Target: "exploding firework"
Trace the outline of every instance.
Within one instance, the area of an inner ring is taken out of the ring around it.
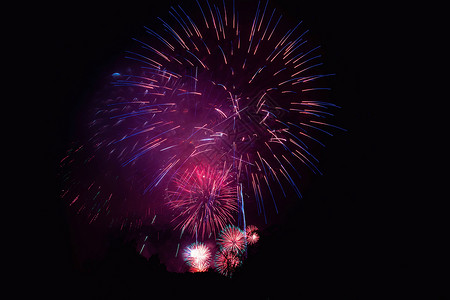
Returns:
[[[68,155],[61,160],[61,165],[68,170],[62,195],[77,212],[85,212],[91,223],[105,214],[122,227],[126,224],[137,227],[155,222],[156,210],[160,216],[156,221],[170,223],[183,234],[186,231],[204,238],[221,232],[218,241],[222,251],[236,253],[245,252],[246,245],[256,243],[259,237],[255,229],[245,232],[234,225],[245,228],[249,208],[267,221],[266,210],[271,209],[278,213],[276,194],[289,195],[287,189],[301,197],[298,183],[303,171],[308,169],[315,174],[321,174],[313,150],[322,145],[321,136],[332,135],[328,130],[339,127],[326,122],[336,105],[323,101],[328,96],[325,78],[335,74],[321,73],[321,48],[308,42],[308,31],[301,22],[294,24],[283,24],[282,17],[267,1],[258,3],[256,8],[244,7],[239,10],[235,1],[195,1],[190,7],[172,6],[167,17],[158,18],[160,28],[146,28],[147,35],[135,40],[137,48],[127,51],[125,66],[119,66],[112,77],[112,88],[105,97],[95,101],[94,110],[86,114],[89,121],[85,143],[70,150]],[[196,270],[205,270],[190,253],[185,260]]]
[[[124,89],[125,93],[117,100],[108,103],[106,115],[115,135],[111,140],[101,142],[112,147],[125,147],[115,151],[119,156],[122,166],[148,166],[148,155],[156,156],[160,164],[147,172],[149,180],[142,180],[144,193],[152,191],[165,182],[170,182],[176,172],[188,164],[200,164],[220,168],[223,162],[232,167],[236,186],[244,181],[248,183],[246,193],[253,193],[258,212],[266,217],[264,201],[266,191],[271,197],[274,209],[278,210],[272,189],[277,188],[286,196],[286,183],[301,197],[297,183],[300,176],[297,165],[302,164],[315,173],[321,173],[316,165],[318,161],[311,152],[311,143],[324,146],[314,135],[331,134],[322,127],[334,127],[324,121],[326,117],[332,115],[328,110],[335,105],[322,101],[312,100],[329,89],[321,87],[322,79],[333,74],[317,74],[317,69],[321,66],[319,48],[309,46],[307,36],[308,30],[302,29],[302,21],[286,31],[280,24],[281,17],[268,8],[268,2],[263,5],[259,3],[251,23],[240,17],[234,2],[215,4],[197,2],[199,19],[193,18],[181,7],[171,7],[170,16],[166,21],[160,18],[162,30],[147,29],[148,37],[135,41],[140,47],[134,51],[129,51],[127,57],[130,61],[129,72],[120,73],[114,83],[116,87]],[[187,227],[200,229],[203,225],[199,218],[193,218]],[[96,126],[105,126],[101,121]]]
[[[248,225],[246,229],[246,233],[247,243],[251,245],[257,243],[259,239],[259,234],[257,233],[258,229],[257,227],[253,225]]]
[[[303,29],[302,21],[288,29],[281,25],[281,16],[266,3],[258,3],[252,19],[242,18],[234,2],[207,3],[198,2],[188,11],[179,6],[172,6],[166,20],[159,18],[161,29],[146,28],[148,36],[136,41],[137,49],[127,52],[128,63],[124,70],[113,74],[115,88],[107,99],[98,103],[92,117],[89,142],[93,147],[93,156],[97,164],[112,163],[125,170],[104,173],[120,182],[124,182],[137,193],[145,195],[167,185],[178,171],[188,164],[200,164],[219,169],[224,162],[231,167],[236,188],[243,182],[247,183],[244,193],[253,195],[258,214],[263,214],[266,222],[267,195],[271,198],[274,210],[279,211],[272,190],[276,188],[286,196],[286,183],[301,197],[297,183],[299,178],[298,165],[302,164],[315,173],[321,173],[316,165],[318,161],[311,152],[311,143],[324,146],[314,135],[329,134],[326,127],[335,127],[324,120],[333,114],[328,110],[336,105],[315,99],[322,97],[328,89],[323,87],[323,78],[334,74],[321,74],[317,72],[320,65],[320,46],[310,46],[307,39],[308,30]],[[188,228],[213,227],[196,218],[189,222]],[[110,194],[101,186],[104,202]],[[71,192],[71,202],[78,196]],[[209,222],[218,224],[223,222],[218,220]]]
[[[230,173],[231,166],[228,168],[225,163],[220,169],[196,165],[191,172],[187,170],[174,176],[173,182],[169,186],[167,193],[168,199],[168,205],[176,212],[173,221],[178,223],[177,227],[181,227],[183,232],[187,228],[192,234],[197,233],[203,237],[207,233],[216,235],[216,230],[220,231],[227,224],[231,223],[234,219],[233,214],[237,213],[237,192],[234,182],[234,178]]]
[[[220,250],[216,253],[214,262],[215,268],[216,271],[223,275],[231,277],[232,274],[238,266],[239,267],[242,263],[242,261],[237,253],[232,251],[226,250]]]
[[[222,251],[231,251],[237,253],[242,253],[246,248],[246,243],[245,232],[235,226],[228,225],[223,229],[218,238],[217,241]]]
[[[190,245],[185,249],[184,253],[184,257],[185,261],[190,267],[190,272],[205,272],[209,268],[211,260],[211,254],[210,250],[206,245],[202,243],[197,242]]]

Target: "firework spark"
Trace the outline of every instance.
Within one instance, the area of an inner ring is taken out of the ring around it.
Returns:
[[[202,243],[197,242],[188,246],[184,251],[184,257],[185,261],[190,267],[190,272],[205,272],[209,268],[211,260],[211,251],[206,245]]]

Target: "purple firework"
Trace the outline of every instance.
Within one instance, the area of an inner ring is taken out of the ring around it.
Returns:
[[[192,233],[201,234],[202,238],[207,234],[216,236],[216,231],[220,230],[228,224],[233,222],[238,208],[237,203],[237,193],[233,177],[230,173],[231,167],[228,167],[224,164],[222,169],[214,169],[210,167],[204,168],[200,166],[195,166],[192,171],[188,170],[176,174],[167,191],[168,203],[169,207],[173,209],[175,213],[173,221],[179,224],[175,227],[181,227],[182,231],[186,229]]]
[[[263,214],[267,223],[265,204],[270,197],[273,208],[278,212],[273,189],[286,196],[288,187],[301,197],[299,186],[300,171],[306,167],[316,174],[322,174],[317,166],[318,160],[311,151],[316,145],[323,146],[319,135],[330,135],[329,128],[339,128],[326,121],[335,105],[321,100],[329,89],[324,86],[324,78],[334,74],[320,74],[320,46],[308,44],[308,31],[301,22],[294,24],[283,24],[282,17],[265,2],[259,2],[250,15],[247,8],[242,8],[248,17],[240,14],[235,2],[207,1],[194,3],[187,9],[177,6],[171,7],[167,18],[158,18],[160,28],[146,28],[147,36],[135,40],[136,48],[126,53],[127,65],[113,74],[113,86],[108,97],[97,102],[90,117],[87,141],[80,147],[74,147],[61,162],[62,167],[70,169],[70,175],[64,177],[65,187],[61,194],[79,212],[87,212],[91,223],[103,213],[119,221],[122,227],[127,222],[138,227],[147,219],[153,224],[157,215],[161,216],[161,222],[170,223],[179,230],[209,236],[226,228],[239,228],[226,225],[237,225],[245,230],[245,199],[255,202],[258,214]],[[246,241],[243,233],[241,246],[245,247]]]
[[[258,6],[250,25],[240,16],[234,5],[207,3],[197,3],[202,18],[193,18],[180,6],[171,8],[169,20],[159,19],[163,29],[158,31],[146,28],[149,35],[145,40],[135,40],[141,46],[127,55],[129,59],[136,62],[138,67],[128,74],[123,73],[113,84],[133,90],[132,96],[112,103],[108,107],[114,107],[114,114],[108,117],[116,120],[114,132],[123,132],[122,136],[114,136],[113,144],[127,144],[128,148],[120,157],[123,167],[147,160],[149,155],[157,153],[162,163],[146,184],[144,190],[149,191],[167,181],[186,163],[196,163],[214,167],[225,162],[233,166],[237,184],[246,180],[257,201],[258,209],[264,213],[263,190],[268,190],[277,210],[271,187],[273,181],[285,195],[285,181],[301,196],[296,179],[299,175],[295,166],[300,162],[316,173],[321,173],[316,165],[318,161],[309,150],[310,142],[323,145],[314,135],[318,133],[330,134],[325,127],[334,127],[325,121],[326,117],[332,115],[328,110],[333,104],[315,100],[314,94],[325,92],[320,79],[333,74],[317,74],[317,69],[321,65],[319,47],[309,46],[307,39],[308,30],[302,29],[302,22],[283,32],[280,23],[281,17],[268,8],[268,2]]]
[[[217,240],[219,246],[221,250],[227,251],[231,251],[239,254],[245,251],[247,245],[245,232],[237,227],[235,226],[227,226],[221,231],[220,235]]]

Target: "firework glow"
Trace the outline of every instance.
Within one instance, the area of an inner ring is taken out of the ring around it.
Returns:
[[[211,260],[211,251],[207,246],[202,243],[193,243],[185,249],[185,253],[184,254],[186,263],[190,266],[190,272],[205,272],[209,268]]]
[[[246,226],[249,219],[259,225],[270,223],[269,213],[278,214],[281,198],[288,199],[292,193],[301,199],[300,183],[305,173],[322,174],[313,150],[324,147],[321,137],[332,136],[332,129],[343,129],[328,122],[337,106],[324,100],[330,96],[326,81],[333,73],[321,73],[321,48],[308,42],[309,31],[301,21],[294,24],[283,23],[281,14],[266,1],[257,3],[255,7],[240,7],[236,1],[207,1],[194,1],[186,7],[172,6],[167,16],[159,18],[155,28],[145,28],[146,35],[134,40],[136,47],[125,53],[125,61],[113,74],[105,95],[94,101],[86,116],[85,141],[73,146],[61,161],[63,188],[61,196],[77,214],[85,215],[89,223],[99,220],[123,230],[141,230],[149,227],[170,229],[178,239],[170,250],[174,259],[181,259],[178,253],[183,237],[197,241],[184,249],[182,256],[192,272],[204,272],[210,267],[213,251],[200,241],[214,240],[219,248],[214,258],[215,270],[228,277],[241,264],[248,245],[258,242],[261,233],[255,225]],[[152,236],[146,243],[157,243],[159,239]]]

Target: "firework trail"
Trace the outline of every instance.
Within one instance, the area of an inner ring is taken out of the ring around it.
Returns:
[[[321,136],[332,135],[331,129],[343,129],[327,122],[335,105],[322,100],[330,89],[324,86],[324,78],[335,74],[321,74],[320,47],[308,44],[308,32],[301,21],[295,24],[283,24],[282,17],[267,1],[258,3],[255,10],[250,13],[248,7],[243,7],[240,14],[236,1],[195,1],[187,10],[179,5],[171,7],[167,17],[158,18],[160,28],[146,28],[147,36],[141,39],[133,39],[137,46],[126,54],[127,65],[113,74],[112,88],[108,97],[97,101],[90,117],[87,142],[81,146],[74,146],[61,161],[62,167],[69,170],[70,175],[64,176],[65,187],[61,194],[77,211],[86,213],[91,223],[103,214],[130,226],[140,227],[144,221],[170,215],[170,223],[182,233],[186,231],[203,239],[221,232],[218,241],[223,251],[244,252],[247,243],[255,243],[259,237],[255,229],[245,232],[238,227],[246,229],[246,201],[253,204],[253,209],[267,221],[266,210],[270,208],[279,213],[274,194],[282,194],[287,198],[289,188],[301,198],[299,183],[302,170],[308,169],[315,174],[321,174],[313,149],[324,146],[320,140]]]
[[[209,248],[203,243],[195,242],[187,247],[184,252],[184,257],[185,261],[190,267],[190,272],[205,272],[209,268],[211,260],[211,252]]]

